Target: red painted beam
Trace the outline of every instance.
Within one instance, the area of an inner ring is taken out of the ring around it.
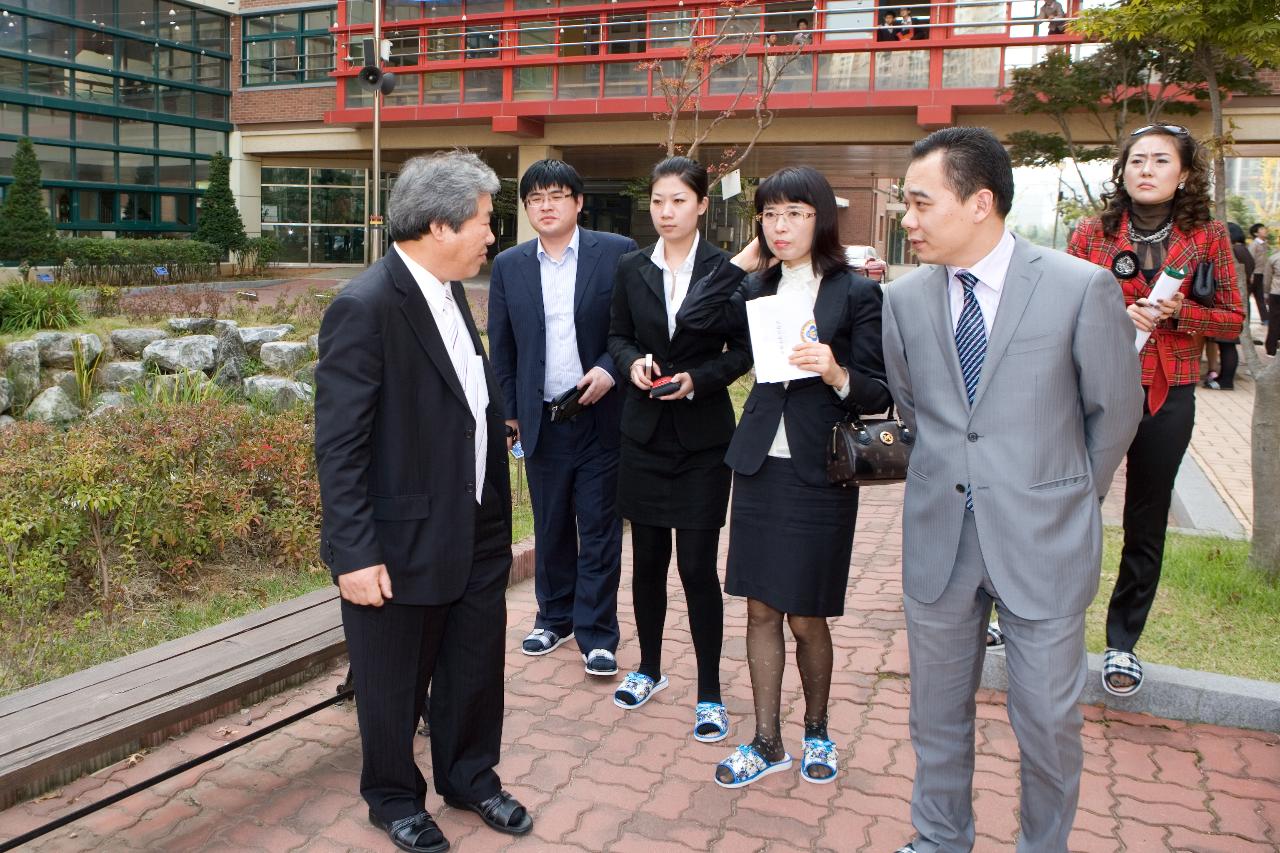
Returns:
[[[498,115],[492,117],[492,128],[494,132],[505,133],[522,138],[542,138],[544,134],[544,125],[542,121],[521,116],[511,115]]]

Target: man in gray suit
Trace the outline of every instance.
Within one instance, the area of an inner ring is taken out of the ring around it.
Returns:
[[[886,369],[894,401],[917,437],[907,477],[903,522],[903,580],[911,669],[910,725],[917,764],[911,812],[916,838],[898,852],[971,851],[975,838],[971,792],[974,761],[975,699],[985,652],[985,631],[993,601],[999,603],[1009,674],[1008,712],[1020,747],[1022,779],[1020,853],[1065,853],[1075,811],[1082,765],[1081,716],[1076,704],[1085,681],[1084,618],[1099,582],[1102,532],[1099,505],[1142,417],[1142,397],[1132,324],[1110,271],[1015,238],[1004,226],[1013,198],[1012,169],[1004,146],[985,128],[950,128],[915,143],[904,187],[909,209],[902,222],[913,249],[926,265],[886,287],[883,328]]]

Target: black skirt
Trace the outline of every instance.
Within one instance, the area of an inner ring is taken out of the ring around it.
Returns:
[[[620,515],[633,523],[675,529],[718,529],[724,526],[732,475],[724,460],[728,444],[697,451],[688,451],[679,443],[672,418],[664,411],[650,440],[644,445],[622,435],[619,465],[618,511]]]
[[[796,476],[791,460],[768,457],[755,475],[735,474],[725,590],[730,594],[757,599],[779,611],[796,615],[829,617],[843,615],[857,513],[858,489],[807,485]]]

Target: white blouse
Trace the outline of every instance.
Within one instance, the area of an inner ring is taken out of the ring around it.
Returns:
[[[653,263],[663,271],[663,277],[669,339],[674,336],[676,317],[690,286],[700,235],[695,230],[694,239],[687,256],[677,269],[673,270],[668,267],[665,257],[665,242],[659,237],[651,258]]]

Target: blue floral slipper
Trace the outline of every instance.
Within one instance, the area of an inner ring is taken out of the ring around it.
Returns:
[[[804,741],[804,748],[801,771],[801,776],[805,781],[817,784],[825,784],[833,782],[838,774],[838,753],[832,741],[823,739],[806,737]],[[830,775],[813,775],[811,770],[818,767],[825,767],[830,769]]]
[[[698,702],[696,708],[696,715],[694,731],[695,740],[706,743],[720,742],[727,737],[729,728],[729,716],[726,708],[722,703],[704,702]]]
[[[793,759],[788,753],[778,762],[771,763],[760,754],[752,745],[739,745],[728,757],[717,765],[717,771],[713,777],[717,784],[726,788],[739,788],[747,785],[764,776],[789,769],[792,765]],[[719,768],[725,768],[731,772],[733,781],[725,782],[720,777]]]
[[[632,672],[626,676],[614,695],[614,704],[627,710],[637,708],[644,704],[656,693],[668,687],[668,678],[664,675],[657,681],[638,672]]]

